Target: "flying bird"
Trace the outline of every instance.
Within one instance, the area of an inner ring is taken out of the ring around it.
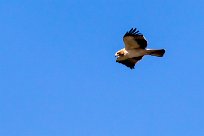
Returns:
[[[143,35],[135,28],[132,28],[128,31],[127,31],[123,37],[124,45],[125,43],[125,48],[124,48],[120,50],[115,53],[115,57],[117,57],[116,62],[120,63],[130,68],[130,69],[134,69],[135,64],[143,58],[143,56],[148,55],[160,57],[163,57],[165,50],[163,49],[147,49],[147,41]]]

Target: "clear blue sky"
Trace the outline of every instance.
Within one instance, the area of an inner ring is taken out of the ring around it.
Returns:
[[[0,136],[7,136],[204,136],[204,60],[204,46],[203,42],[204,30],[204,0],[171,0],[167,1],[161,0],[111,0],[13,0],[0,0],[0,107]],[[115,62],[114,52],[124,47],[122,38],[125,32],[132,27],[137,27],[145,36],[149,43],[148,48],[166,48],[166,55],[162,58],[146,56],[132,71],[124,66]]]

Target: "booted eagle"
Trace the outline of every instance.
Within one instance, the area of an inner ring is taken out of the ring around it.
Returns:
[[[164,55],[165,51],[164,49],[147,49],[147,41],[143,35],[144,34],[139,33],[139,32],[135,27],[133,30],[133,28],[129,30],[131,31],[126,32],[124,36],[123,37],[124,45],[125,43],[125,48],[122,49],[116,52],[115,55],[117,57],[116,62],[120,63],[130,68],[130,69],[134,69],[135,64],[140,60],[141,60],[144,55],[149,55],[154,56],[161,57]]]

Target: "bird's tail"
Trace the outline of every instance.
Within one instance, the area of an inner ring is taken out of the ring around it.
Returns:
[[[146,50],[148,55],[160,57],[164,57],[163,56],[165,52],[165,50],[164,49],[160,49],[156,50],[149,49],[147,50]]]

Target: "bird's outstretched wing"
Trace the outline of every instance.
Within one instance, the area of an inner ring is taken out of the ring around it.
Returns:
[[[123,40],[125,44],[125,48],[126,50],[131,49],[140,48],[145,49],[147,46],[147,42],[143,35],[144,34],[139,33],[139,32],[136,28],[132,29],[134,28],[130,29],[130,31],[126,32],[126,33],[123,38]]]
[[[139,57],[129,58],[128,59],[122,60],[116,60],[116,62],[120,63],[130,68],[130,69],[134,69],[135,64],[140,60],[141,60],[143,56]]]

